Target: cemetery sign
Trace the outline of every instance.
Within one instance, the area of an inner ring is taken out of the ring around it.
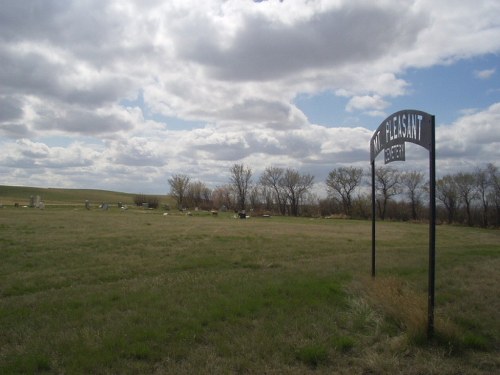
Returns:
[[[431,147],[431,124],[434,117],[422,111],[404,110],[393,114],[384,120],[371,138],[370,147],[371,161],[373,162],[378,154],[383,150],[385,158],[385,164],[396,160],[405,161],[405,142],[409,142],[417,144],[429,150]]]
[[[383,150],[385,164],[396,161],[406,161],[406,142],[414,143],[423,147],[429,151],[429,231],[429,270],[428,293],[428,324],[427,331],[429,339],[433,336],[434,326],[434,299],[435,271],[435,226],[436,216],[435,193],[435,117],[425,112],[414,110],[402,110],[387,117],[379,126],[373,135],[370,142],[370,154],[372,182],[372,276],[375,277],[375,218],[376,214],[375,189],[375,159]]]

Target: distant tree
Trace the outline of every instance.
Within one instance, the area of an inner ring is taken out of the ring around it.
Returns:
[[[372,205],[371,200],[371,194],[366,193],[364,194],[359,194],[354,201],[353,208],[353,212],[354,216],[365,219],[370,219],[371,217],[371,209]]]
[[[250,203],[251,208],[254,209],[259,209],[261,205],[261,193],[260,189],[257,186],[253,186],[250,190],[248,196]]]
[[[417,220],[418,216],[418,209],[420,205],[421,197],[424,190],[424,177],[423,173],[416,171],[412,171],[410,172],[406,172],[401,174],[401,183],[410,202],[411,210],[411,215],[413,220]]]
[[[137,206],[141,206],[145,203],[147,203],[147,196],[143,194],[138,194],[133,197],[134,204]]]
[[[321,216],[328,216],[333,212],[335,212],[335,207],[338,203],[334,200],[326,198],[327,199],[321,199],[318,201],[319,211]]]
[[[201,194],[203,202],[207,205],[207,208],[211,208],[212,207],[212,203],[211,199],[212,195],[212,190],[206,186],[203,187]],[[208,207],[209,206],[211,207]]]
[[[238,209],[242,210],[246,210],[246,201],[248,192],[250,187],[252,174],[252,170],[242,164],[234,164],[230,169],[231,177],[230,175],[231,184],[233,187],[236,194],[238,205]]]
[[[459,197],[458,190],[455,179],[451,175],[447,175],[440,179],[436,183],[436,198],[442,202],[447,212],[448,222],[450,224],[454,221],[456,212],[459,206]]]
[[[177,174],[169,178],[168,182],[170,186],[170,195],[175,199],[177,203],[178,209],[182,209],[183,207],[184,201],[188,188],[190,182],[190,178],[186,175],[181,174]]]
[[[340,167],[333,170],[328,174],[326,181],[327,188],[329,195],[341,202],[343,207],[344,214],[351,217],[352,211],[352,207],[353,195],[356,189],[361,183],[363,175],[363,171],[361,168],[347,167]]]
[[[284,174],[285,170],[279,167],[267,167],[264,171],[259,180],[259,182],[266,190],[267,195],[268,199],[270,196],[268,192],[269,188],[273,193],[279,211],[281,215],[286,215],[286,193],[281,184],[282,178]]]
[[[401,193],[400,180],[400,173],[396,170],[390,167],[377,167],[375,170],[376,187],[377,195],[377,204],[379,212],[379,216],[381,220],[385,220],[386,213],[387,209],[387,203],[392,197],[397,195]]]
[[[481,225],[484,227],[488,227],[489,204],[488,197],[489,193],[492,189],[492,182],[490,176],[488,172],[488,168],[481,168],[477,167],[474,174],[477,186],[478,198],[480,199],[482,208],[482,221]]]
[[[189,182],[186,195],[187,200],[195,207],[201,207],[209,203],[211,192],[209,188],[202,182],[199,181]]]
[[[300,212],[300,216],[313,217],[317,217],[321,216],[320,205],[320,200],[317,194],[307,191],[301,199]]]
[[[160,201],[158,197],[154,196],[148,196],[148,202],[147,200],[148,205],[148,209],[149,208],[157,209],[159,206]]]
[[[266,211],[272,211],[274,206],[274,190],[268,186],[260,185],[260,189],[261,195],[263,201],[264,207]]]
[[[235,205],[234,202],[234,198],[232,192],[233,189],[231,185],[222,185],[224,186],[219,186],[215,188],[212,192],[211,196],[211,200],[214,208],[218,209],[222,209],[224,208],[229,209],[233,209]]]
[[[478,196],[477,190],[476,179],[472,173],[466,173],[460,172],[453,176],[457,189],[458,196],[461,201],[464,205],[467,219],[467,226],[473,226],[472,220],[471,207],[472,203]]]
[[[158,197],[149,195],[140,194],[136,195],[135,195],[133,199],[136,206],[142,206],[147,203],[147,207],[155,209],[158,208],[159,204],[160,201]]]
[[[497,167],[493,163],[489,163],[486,168],[488,172],[490,184],[491,184],[491,189],[489,195],[489,200],[493,202],[495,206],[495,211],[496,215],[495,226],[498,227],[500,226],[500,173]]]
[[[287,199],[290,205],[290,212],[292,216],[299,216],[299,209],[301,201],[306,193],[310,190],[313,185],[314,176],[307,174],[300,174],[297,170],[293,169],[286,169],[283,176],[280,180],[280,184],[283,188],[285,190]]]

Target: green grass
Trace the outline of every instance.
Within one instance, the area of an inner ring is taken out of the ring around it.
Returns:
[[[490,374],[500,371],[499,338],[500,232],[445,226],[437,227],[436,340],[429,343],[425,340],[425,326],[427,274],[427,225],[401,223],[378,223],[378,273],[375,282],[370,277],[371,223],[362,221],[283,218],[234,220],[230,214],[214,217],[201,211],[189,217],[173,211],[167,217],[159,210],[120,210],[114,207],[108,211],[59,206],[42,210],[5,207],[0,212],[0,373],[211,373],[374,374],[393,373],[416,374]]]
[[[22,206],[29,205],[31,196],[35,197],[39,195],[46,205],[70,205],[83,206],[86,199],[95,207],[103,202],[114,205],[121,201],[124,204],[132,205],[135,194],[126,193],[102,190],[88,189],[71,189],[49,188],[27,187],[0,185],[0,205],[7,205],[11,206],[17,203]],[[167,197],[163,197],[164,203],[171,203]]]

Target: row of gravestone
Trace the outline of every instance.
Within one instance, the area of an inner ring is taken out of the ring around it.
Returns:
[[[43,209],[45,208],[45,204],[44,202],[39,195],[35,196],[31,195],[29,201],[29,205],[26,206],[26,205],[22,207],[36,208]],[[14,203],[14,207],[20,207],[20,204],[16,202]],[[0,208],[3,208],[3,206],[4,205],[0,204]]]
[[[106,211],[110,209],[110,204],[103,202],[98,206],[98,207],[103,210],[107,210]],[[121,202],[118,202],[118,208],[122,209],[123,210],[127,210],[128,208],[129,207]],[[85,207],[88,211],[89,210],[91,209],[91,205],[89,200],[85,200]]]

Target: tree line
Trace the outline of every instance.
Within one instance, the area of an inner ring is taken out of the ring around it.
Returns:
[[[211,189],[204,183],[184,174],[176,174],[169,178],[170,194],[179,209],[184,209],[197,207],[206,210],[216,210],[253,211],[255,215],[264,214],[298,216],[336,216],[350,218],[367,219],[371,217],[371,194],[369,187],[371,183],[370,172],[357,167],[339,167],[330,171],[324,182],[327,198],[320,198],[313,192],[314,176],[294,169],[271,166],[266,168],[257,179],[250,167],[243,164],[235,164],[229,168],[229,183]],[[459,172],[444,176],[436,181],[437,214],[439,222],[458,223],[471,226],[500,227],[500,174],[498,168],[490,162],[484,167],[478,167],[472,172]],[[400,171],[388,166],[380,166],[375,169],[376,212],[379,220],[412,220],[416,221],[428,219],[428,197],[429,183],[421,171]]]

